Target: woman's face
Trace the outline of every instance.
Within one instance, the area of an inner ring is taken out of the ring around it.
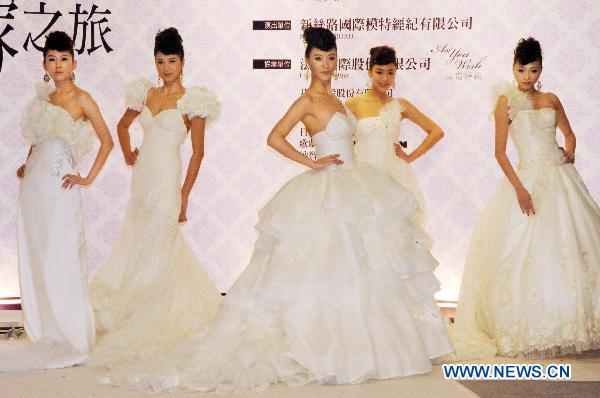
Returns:
[[[372,84],[371,89],[381,93],[386,93],[389,89],[393,87],[395,83],[396,73],[397,68],[395,63],[391,63],[386,65],[373,65],[369,71],[369,76],[372,80]]]
[[[542,70],[541,62],[535,61],[525,65],[523,65],[517,62],[513,66],[513,74],[516,81],[520,90],[523,91],[531,90],[535,87],[535,83],[539,80]]]
[[[319,50],[318,48],[313,48],[306,60],[312,74],[312,78],[324,81],[329,81],[331,78],[337,67],[337,49],[332,49],[328,51]]]
[[[66,51],[48,50],[44,59],[43,66],[54,82],[58,82],[73,78],[72,77],[72,73],[76,68],[77,64],[70,52]]]
[[[184,67],[184,62],[178,54],[172,54],[166,55],[160,52],[155,55],[155,65],[159,76],[165,83],[169,83],[175,81],[179,79]]]

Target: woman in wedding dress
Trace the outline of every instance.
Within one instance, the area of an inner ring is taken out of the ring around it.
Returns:
[[[109,131],[97,105],[89,93],[74,84],[74,71],[77,65],[74,59],[73,42],[65,32],[55,31],[48,35],[43,49],[45,82],[36,86],[37,96],[25,109],[22,125],[23,137],[31,147],[26,163],[19,168],[17,175],[21,180],[18,207],[18,248],[20,288],[24,322],[28,341],[3,343],[0,352],[0,371],[32,370],[67,367],[84,362],[95,341],[94,319],[87,295],[87,270],[85,258],[85,240],[80,188],[91,184],[100,172],[113,146]],[[100,139],[101,144],[94,162],[86,177],[79,176],[77,162],[92,149],[95,135]]]
[[[173,351],[158,360],[114,372],[103,381],[123,387],[156,391],[173,389],[233,391],[267,388],[270,384],[281,382],[292,385],[311,383],[358,383],[368,379],[384,379],[430,372],[432,368],[431,359],[452,352],[444,321],[433,298],[440,285],[432,272],[437,263],[431,255],[419,229],[413,222],[418,206],[412,195],[385,174],[354,160],[352,136],[354,125],[342,103],[331,93],[331,78],[338,64],[334,33],[324,28],[307,28],[304,33],[307,46],[305,55],[312,74],[311,84],[306,93],[297,99],[269,135],[268,144],[285,156],[312,169],[289,181],[259,212],[258,237],[250,263],[229,291],[212,325],[205,331],[178,344]],[[305,125],[316,146],[318,160],[312,160],[295,149],[285,138],[299,121]]]
[[[211,321],[221,300],[221,296],[200,264],[183,236],[178,224],[187,220],[188,197],[198,174],[203,155],[205,125],[217,116],[220,106],[215,95],[205,88],[196,87],[186,88],[182,85],[184,54],[181,37],[175,28],[169,28],[156,34],[154,53],[157,71],[164,84],[154,88],[147,79],[137,79],[128,86],[126,93],[126,110],[118,125],[119,141],[127,164],[133,166],[131,197],[117,240],[108,260],[98,271],[92,282],[91,295],[100,338],[90,361],[92,365],[114,368],[155,357],[169,350],[176,341],[189,334],[200,330]],[[182,187],[181,182],[180,147],[190,131],[193,151]],[[139,149],[131,150],[129,128],[138,115],[144,132],[144,141]]]
[[[600,347],[600,210],[591,196],[574,166],[576,140],[561,102],[555,94],[541,91],[542,54],[539,42],[530,38],[521,40],[515,50],[513,72],[517,86],[508,83],[497,85],[495,93],[496,158],[505,175],[496,192],[484,209],[475,226],[466,262],[455,321],[451,334],[457,351],[454,359],[482,358],[495,355],[543,358],[575,353]],[[519,151],[519,164],[515,171],[505,152],[508,135]],[[556,139],[557,126],[565,136],[565,149],[559,148]]]
[[[442,129],[407,100],[402,98],[393,98],[388,95],[388,91],[395,86],[397,66],[395,49],[387,46],[380,46],[370,49],[370,61],[368,73],[370,79],[369,90],[364,94],[349,99],[346,104],[348,108],[357,119],[355,134],[355,153],[358,160],[369,163],[381,171],[391,174],[394,180],[411,192],[418,201],[420,209],[418,219],[423,225],[425,206],[425,202],[421,191],[410,165],[414,161],[430,150],[444,135]],[[427,136],[420,145],[408,155],[399,143],[401,120],[408,119],[423,129]]]

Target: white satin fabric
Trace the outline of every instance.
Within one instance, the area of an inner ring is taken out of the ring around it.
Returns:
[[[28,144],[33,145],[31,156],[27,160],[25,174],[20,183],[18,206],[18,251],[20,292],[27,340],[0,343],[0,371],[17,371],[66,367],[85,362],[95,341],[94,321],[87,293],[87,268],[85,258],[85,241],[81,199],[79,185],[67,190],[62,188],[62,177],[66,174],[78,174],[77,160],[87,153],[92,146],[94,135],[90,123],[79,120],[75,121],[67,111],[48,102],[52,86],[38,85],[38,96],[26,107],[22,123],[23,136]]]

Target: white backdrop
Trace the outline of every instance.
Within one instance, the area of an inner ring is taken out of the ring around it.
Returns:
[[[493,124],[489,114],[492,106],[489,87],[497,80],[511,80],[512,49],[520,37],[532,35],[541,41],[544,54],[543,90],[553,91],[561,98],[578,139],[576,165],[594,198],[600,199],[600,119],[596,111],[600,108],[599,52],[600,34],[600,4],[596,1],[410,1],[306,0],[202,1],[184,0],[138,1],[97,0],[79,2],[86,11],[96,4],[99,11],[110,10],[105,38],[114,51],[108,53],[102,48],[78,57],[77,84],[90,92],[99,104],[116,141],[116,124],[122,112],[125,83],[141,75],[156,81],[152,52],[154,35],[158,29],[175,25],[183,36],[186,53],[185,86],[204,85],[217,93],[223,104],[222,118],[207,132],[205,159],[191,197],[185,234],[218,287],[225,292],[249,261],[255,237],[256,213],[284,182],[304,170],[265,147],[267,133],[307,84],[302,75],[303,46],[300,26],[308,21],[332,26],[338,35],[338,52],[348,67],[333,84],[340,96],[366,85],[367,73],[359,67],[372,45],[394,45],[405,69],[399,71],[394,95],[407,98],[441,125],[447,135],[436,148],[413,164],[428,204],[428,228],[440,266],[436,272],[443,286],[438,299],[456,299],[464,260],[474,221],[502,174],[493,157]],[[43,79],[41,52],[21,47],[30,31],[36,36],[51,21],[49,16],[23,13],[39,10],[39,1],[15,1],[14,20],[0,19],[0,33],[8,22],[15,28],[2,39],[20,52],[11,58],[5,51],[0,78],[0,97],[2,144],[0,148],[0,296],[18,295],[16,231],[18,184],[15,172],[28,153],[20,137],[19,122],[24,105],[34,95],[33,84]],[[98,180],[83,192],[90,276],[102,264],[112,246],[129,194],[130,173],[117,146]],[[47,1],[46,10],[63,13],[51,30],[62,29],[72,34],[74,1]],[[252,31],[253,20],[291,20],[291,31]],[[291,70],[252,70],[253,59],[291,59]],[[407,121],[403,129],[411,150],[424,136]],[[141,131],[137,123],[133,129],[134,142],[141,142]],[[299,127],[290,137],[300,148],[301,138]],[[187,158],[190,152],[188,140],[181,155]],[[81,168],[86,173],[93,156]],[[475,69],[460,69],[467,64]]]

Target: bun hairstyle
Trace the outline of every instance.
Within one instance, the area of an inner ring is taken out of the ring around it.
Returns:
[[[309,57],[310,54],[313,48],[316,48],[323,51],[328,51],[333,49],[337,49],[336,42],[336,38],[334,34],[329,30],[325,28],[319,27],[307,27],[303,33],[303,37],[306,44],[305,57]]]
[[[46,36],[45,44],[43,50],[43,54],[44,58],[50,50],[53,50],[63,52],[69,52],[74,59],[74,44],[72,40],[69,35],[62,31],[53,31]]]
[[[162,30],[157,33],[155,37],[154,53],[155,57],[158,52],[166,55],[170,55],[174,54],[179,55],[182,60],[184,59],[184,49],[182,45],[183,41],[177,29],[173,27],[169,27],[169,28]]]
[[[394,63],[397,67],[396,54],[395,49],[391,47],[387,46],[378,46],[370,49],[370,57],[369,70],[375,65],[388,65]]]
[[[526,65],[533,62],[538,61],[542,64],[542,52],[540,43],[532,37],[526,38],[528,39],[521,38],[518,43],[514,51],[514,60],[513,64],[518,63],[522,65]]]

